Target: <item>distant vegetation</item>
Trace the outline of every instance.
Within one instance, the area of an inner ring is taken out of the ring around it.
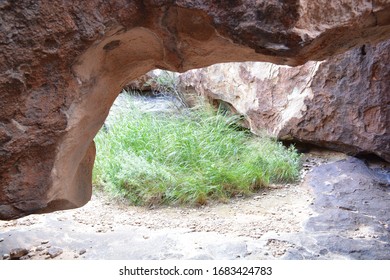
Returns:
[[[215,111],[207,106],[187,109],[179,115],[170,113],[149,113],[143,112],[133,105],[128,111],[118,114],[108,129],[101,130],[96,137],[97,155],[93,176],[94,184],[115,195],[124,197],[136,205],[167,204],[204,204],[211,200],[225,201],[236,194],[248,195],[272,183],[286,183],[298,179],[300,164],[300,158],[294,147],[286,148],[280,143],[268,138],[255,136],[237,126],[238,117]],[[134,97],[128,96],[130,104]]]

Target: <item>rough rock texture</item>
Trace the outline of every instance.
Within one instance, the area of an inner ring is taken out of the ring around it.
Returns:
[[[161,70],[157,69],[149,72],[139,77],[135,80],[131,81],[124,86],[125,91],[133,91],[141,93],[144,92],[148,92],[153,91],[157,89],[158,85],[156,81]]]
[[[93,138],[103,123],[111,105],[123,85],[154,68],[161,68],[183,71],[220,62],[254,60],[293,65],[301,64],[310,59],[321,59],[368,41],[379,41],[390,37],[390,0],[337,0],[230,1],[144,0],[131,1],[119,0],[62,1],[56,0],[18,1],[2,0],[0,4],[0,119],[0,219],[11,219],[30,214],[82,206],[91,198],[91,172],[95,155]]]
[[[24,248],[15,248],[11,250],[9,256],[10,254],[10,259],[13,260],[19,259],[24,256],[28,254],[28,250]]]
[[[313,189],[316,197],[312,208],[318,213],[305,222],[305,231],[296,235],[280,239],[294,244],[293,249],[289,250],[285,257],[287,259],[374,259],[390,260],[390,216],[387,210],[390,202],[390,169],[370,168],[364,162],[350,156],[345,160],[327,164],[317,167],[309,174],[308,183]]]
[[[252,131],[258,134],[265,132],[281,139],[299,141],[333,149],[351,154],[374,153],[390,162],[390,41],[385,41],[374,46],[364,45],[321,62],[310,62],[298,67],[279,66],[269,63],[255,62],[220,64],[201,69],[192,70],[180,75],[180,84],[184,91],[205,96],[217,105],[221,102],[228,103],[231,109],[245,116]]]

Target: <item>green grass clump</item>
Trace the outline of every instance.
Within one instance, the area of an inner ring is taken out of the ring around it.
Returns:
[[[181,115],[148,113],[142,112],[133,106],[129,112],[119,114],[108,130],[101,130],[96,137],[97,155],[93,175],[93,183],[114,194],[128,198],[134,205],[167,204],[205,204],[210,199],[223,201],[235,195],[241,194],[246,195],[272,183],[292,182],[298,178],[300,158],[294,148],[286,148],[280,143],[265,137],[260,138],[236,127],[237,117],[219,113],[205,107],[187,110]]]

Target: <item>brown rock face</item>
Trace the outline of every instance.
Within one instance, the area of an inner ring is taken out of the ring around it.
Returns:
[[[331,1],[325,0],[219,1],[117,0],[63,1],[55,0],[19,1],[2,0],[0,6],[0,219],[12,219],[32,213],[38,213],[81,206],[89,200],[91,193],[91,174],[94,158],[93,138],[103,123],[111,105],[123,85],[154,68],[159,68],[182,71],[219,62],[256,60],[292,65],[302,64],[310,59],[321,59],[368,41],[379,41],[390,37],[390,1],[346,0]]]
[[[257,134],[265,132],[284,140],[291,140],[314,144],[355,155],[373,153],[390,162],[390,40],[373,46],[365,45],[321,62],[308,62],[302,66],[294,67],[278,66],[270,63],[254,62],[219,64],[196,70],[192,70],[180,75],[180,83],[185,91],[193,91],[210,99],[217,104],[221,101],[228,103],[237,112],[245,116],[252,131]]]

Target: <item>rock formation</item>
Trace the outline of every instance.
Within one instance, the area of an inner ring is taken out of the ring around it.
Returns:
[[[227,103],[235,111],[245,116],[251,130],[257,134],[266,133],[283,140],[291,140],[313,144],[333,149],[353,155],[373,153],[390,162],[390,41],[386,41],[373,46],[367,44],[321,62],[309,62],[297,67],[278,66],[270,63],[254,62],[218,64],[205,68],[189,71],[180,75],[180,83],[183,90],[205,96],[218,106],[221,101]]]
[[[38,213],[83,206],[91,197],[91,172],[95,155],[93,138],[103,123],[111,105],[123,85],[154,68],[183,71],[219,62],[240,61],[264,61],[290,65],[300,65],[311,59],[319,60],[370,41],[377,42],[390,37],[390,0],[327,0],[239,1],[169,0],[105,1],[101,0],[79,1],[40,0],[34,1],[20,0],[16,1],[2,0],[0,4],[0,163],[0,219],[11,219],[34,213]]]

